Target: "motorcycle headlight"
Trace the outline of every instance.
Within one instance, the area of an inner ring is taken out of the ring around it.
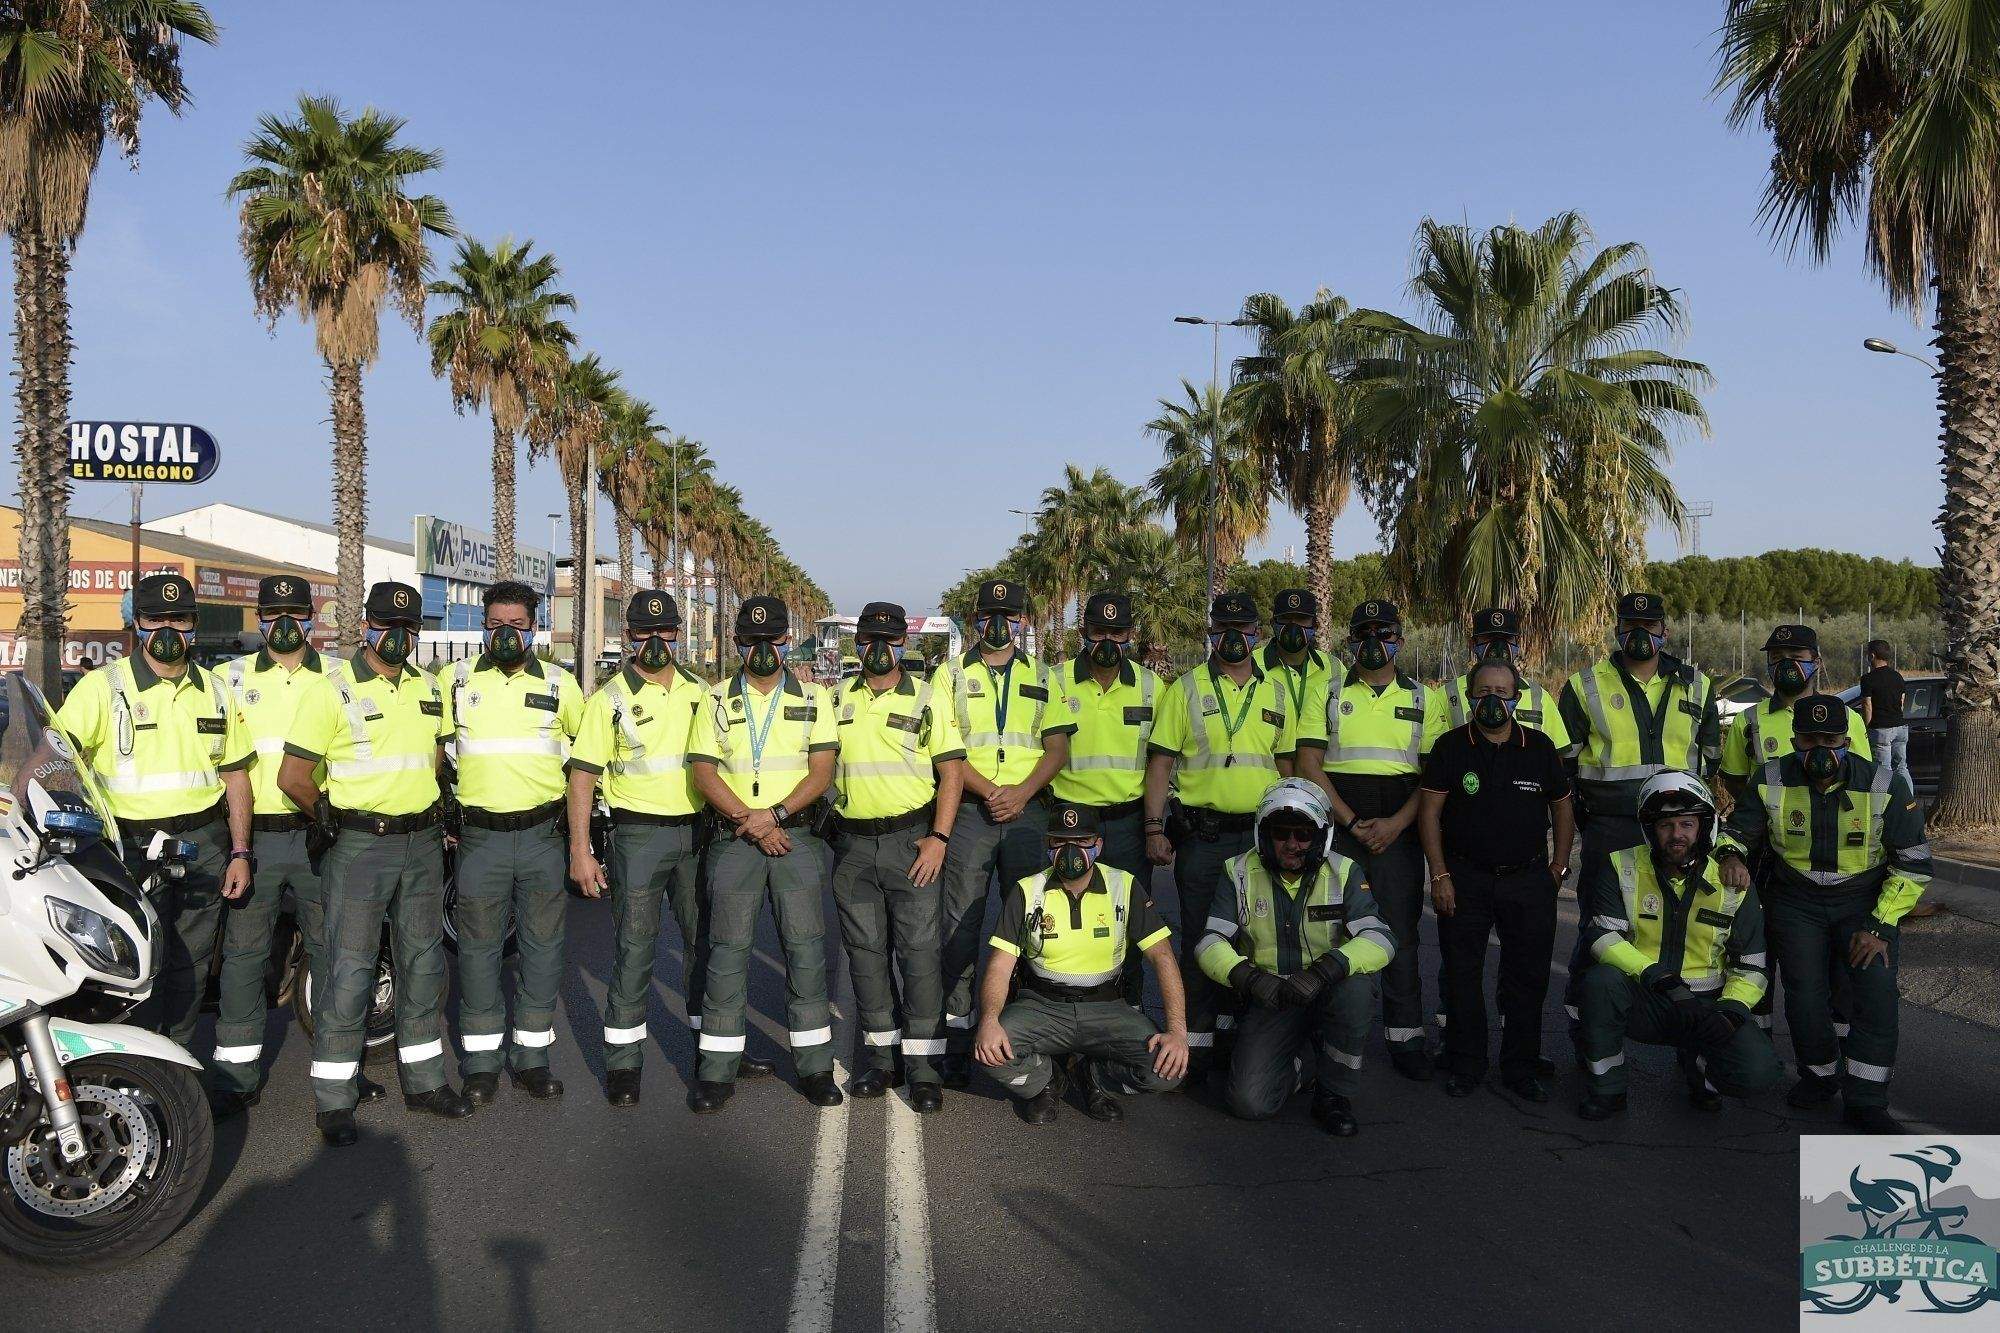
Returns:
[[[139,978],[139,959],[134,943],[126,932],[101,914],[62,899],[48,898],[47,905],[49,918],[54,927],[71,941],[97,969],[133,981]]]

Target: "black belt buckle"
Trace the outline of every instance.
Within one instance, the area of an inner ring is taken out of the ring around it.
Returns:
[[[372,820],[372,830],[376,836],[387,836],[390,832],[391,821],[388,817],[378,816]]]

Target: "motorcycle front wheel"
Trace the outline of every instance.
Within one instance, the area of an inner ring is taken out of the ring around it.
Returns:
[[[44,1123],[5,1150],[5,1171],[0,1183],[0,1250],[27,1263],[81,1272],[109,1270],[145,1254],[166,1239],[192,1212],[208,1172],[213,1150],[212,1116],[196,1071],[184,1066],[130,1056],[104,1055],[77,1061],[65,1068],[82,1121],[86,1153],[77,1163],[63,1161],[53,1131]]]
[[[373,1050],[393,1042],[395,1035],[395,978],[391,948],[385,936],[377,961],[377,972],[364,1024],[364,1049]],[[305,1036],[310,1040],[315,1031],[313,981],[301,951],[292,987],[294,1014]]]

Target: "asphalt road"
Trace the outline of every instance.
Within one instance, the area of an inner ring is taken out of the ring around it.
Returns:
[[[683,1329],[1310,1328],[1433,1322],[1464,1327],[1598,1325],[1760,1327],[1794,1317],[1796,1135],[1838,1129],[1834,1112],[1788,1113],[1779,1092],[1707,1117],[1685,1106],[1670,1053],[1633,1046],[1632,1111],[1605,1125],[1583,1123],[1555,994],[1544,1049],[1562,1065],[1552,1104],[1524,1105],[1497,1086],[1462,1102],[1396,1076],[1374,1039],[1358,1105],[1362,1134],[1341,1142],[1320,1133],[1299,1097],[1276,1122],[1247,1126],[1228,1117],[1213,1089],[1128,1102],[1124,1124],[1099,1125],[1072,1108],[1053,1127],[1026,1127],[986,1078],[921,1122],[898,1097],[819,1112],[782,1078],[745,1084],[724,1114],[696,1119],[682,1103],[694,1063],[671,924],[663,935],[642,1106],[615,1111],[602,1100],[601,1006],[611,942],[607,907],[578,901],[570,909],[571,959],[553,1061],[569,1095],[552,1105],[511,1094],[455,1125],[406,1114],[396,1096],[363,1111],[359,1146],[323,1151],[313,1128],[306,1042],[277,1014],[267,1049],[277,1048],[263,1104],[220,1128],[209,1193],[191,1221],[154,1254],[109,1276],[57,1279],[1,1266],[0,1328],[366,1327],[553,1328],[612,1321]],[[1941,1132],[1993,1131],[2000,1120],[2000,1029],[1906,1003],[1894,1101],[1900,1114]],[[1910,927],[1905,964],[1989,993],[1971,1012],[1990,1010],[1996,928],[1945,917]],[[767,921],[752,980],[753,1025],[767,1047],[783,1039],[782,975]],[[1567,954],[1574,905],[1565,897],[1558,964]],[[853,1013],[843,961],[838,998]]]

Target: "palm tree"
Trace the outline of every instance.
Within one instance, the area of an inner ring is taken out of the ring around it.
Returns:
[[[653,406],[621,392],[615,401],[606,444],[598,459],[600,487],[613,504],[618,550],[620,586],[628,597],[634,590],[634,536],[647,500],[647,486],[663,427],[656,419]]]
[[[1226,589],[1229,566],[1240,560],[1245,547],[1267,531],[1273,489],[1243,428],[1241,397],[1212,385],[1200,389],[1183,379],[1184,401],[1159,400],[1160,414],[1144,428],[1161,442],[1165,459],[1149,480],[1153,512],[1171,516],[1174,537],[1190,550],[1201,550],[1212,506],[1216,544],[1213,594]],[[1210,471],[1211,430],[1219,420],[1216,476],[1212,487]]]
[[[317,349],[329,369],[334,434],[333,489],[337,533],[338,628],[343,651],[358,649],[362,622],[363,540],[366,523],[366,438],[361,373],[379,352],[379,315],[385,298],[422,334],[429,237],[455,234],[449,210],[438,198],[407,192],[413,178],[442,166],[441,154],[397,142],[406,122],[369,107],[350,119],[332,98],[303,96],[294,120],[266,114],[243,151],[252,164],[230,180],[228,195],[242,198],[242,239],[257,311],[271,325],[289,308],[313,325]]]
[[[572,622],[571,637],[577,678],[588,686],[591,680],[590,645],[586,644],[585,618],[595,552],[587,547],[585,537],[585,505],[595,503],[596,479],[591,476],[591,457],[604,450],[619,397],[618,372],[605,366],[594,352],[571,362],[559,378],[546,407],[535,409],[539,420],[530,425],[529,435],[549,440],[565,487],[571,543]]]
[[[1775,144],[1762,215],[1775,232],[1824,262],[1844,220],[1862,224],[1868,262],[1896,302],[1916,314],[1933,294],[1945,496],[1938,523],[1943,537],[1939,589],[1947,643],[1947,736],[1941,788],[1931,816],[1936,827],[2000,824],[2000,175],[1993,166],[2000,146],[2000,29],[1993,5],[1937,0],[1729,0],[1723,34],[1719,87],[1733,89],[1732,124],[1761,120]]]
[[[1344,508],[1357,473],[1365,464],[1359,453],[1369,438],[1350,428],[1356,394],[1351,384],[1352,363],[1365,338],[1351,320],[1348,302],[1323,288],[1294,314],[1277,295],[1255,294],[1244,303],[1242,318],[1257,330],[1259,350],[1236,364],[1246,435],[1276,491],[1304,521],[1309,584],[1323,611],[1331,605],[1332,525]]]
[[[1380,475],[1370,481],[1391,547],[1388,568],[1393,587],[1417,609],[1457,619],[1485,604],[1520,607],[1527,651],[1539,657],[1559,635],[1580,635],[1601,626],[1617,594],[1644,563],[1644,530],[1651,519],[1681,523],[1682,506],[1665,472],[1671,430],[1707,427],[1697,390],[1708,383],[1707,369],[1649,345],[1682,329],[1683,312],[1675,293],[1656,282],[1637,244],[1616,244],[1593,255],[1586,223],[1567,212],[1531,231],[1510,224],[1485,231],[1427,220],[1419,227],[1413,288],[1423,305],[1419,324],[1373,310],[1352,317],[1385,339],[1380,356],[1363,360],[1357,373],[1371,381],[1356,418],[1361,430],[1379,433],[1388,451]]]
[[[449,280],[431,283],[429,293],[445,298],[453,307],[432,322],[429,334],[433,375],[449,375],[454,408],[460,412],[483,404],[489,409],[493,428],[493,509],[498,577],[513,578],[516,566],[516,437],[531,420],[530,404],[550,400],[575,338],[557,312],[575,309],[574,297],[553,288],[559,269],[552,255],[533,256],[533,241],[518,243],[505,236],[491,250],[477,240],[462,240]]]
[[[1104,579],[1106,585],[1126,591],[1132,600],[1143,660],[1157,672],[1168,668],[1170,645],[1199,645],[1206,627],[1206,608],[1202,594],[1203,566],[1196,554],[1155,523],[1144,522],[1126,527],[1115,536],[1109,549],[1113,562]]]
[[[125,158],[136,161],[141,114],[150,99],[177,113],[189,101],[180,62],[180,38],[214,43],[218,31],[204,5],[183,0],[20,0],[0,7],[0,220],[13,240],[18,480],[22,509],[19,539],[23,604],[21,622],[28,678],[53,700],[59,696],[68,586],[69,273],[73,248],[84,230],[90,185],[107,137],[115,137]]]

